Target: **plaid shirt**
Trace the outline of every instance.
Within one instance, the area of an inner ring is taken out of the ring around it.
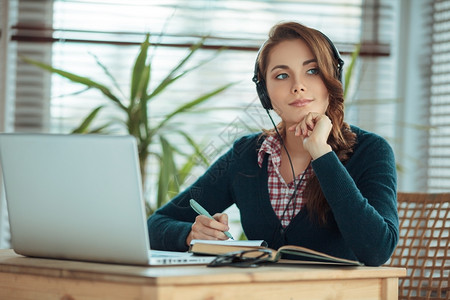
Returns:
[[[258,164],[261,169],[265,153],[270,155],[268,162],[268,187],[271,204],[283,227],[288,226],[291,221],[305,205],[305,201],[303,198],[303,192],[305,188],[307,180],[311,177],[313,171],[311,167],[309,167],[302,173],[298,175],[295,181],[296,185],[300,182],[295,199],[292,199],[291,204],[289,201],[293,194],[295,189],[295,185],[293,181],[287,184],[281,175],[279,170],[281,163],[281,144],[279,138],[276,136],[267,136],[262,145],[258,153]]]

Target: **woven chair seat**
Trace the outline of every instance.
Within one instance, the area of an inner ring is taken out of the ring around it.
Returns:
[[[400,224],[400,231],[399,242],[391,258],[386,265],[396,267],[406,267],[408,276],[399,279],[399,299],[417,300],[428,299],[450,299],[450,247],[450,193],[433,194],[417,193],[398,193],[398,208]]]

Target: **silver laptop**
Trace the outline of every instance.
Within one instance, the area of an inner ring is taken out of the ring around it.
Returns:
[[[84,135],[28,134],[0,134],[0,161],[3,173],[10,224],[12,245],[15,252],[26,256],[126,264],[149,265],[174,264],[198,264],[209,263],[214,257],[195,256],[189,253],[150,250],[139,167],[136,140],[130,136]]]

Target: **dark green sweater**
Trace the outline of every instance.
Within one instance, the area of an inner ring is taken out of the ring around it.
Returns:
[[[299,213],[284,230],[270,203],[268,188],[267,154],[261,169],[257,162],[257,153],[262,141],[257,134],[247,136],[236,141],[231,149],[221,157],[192,185],[173,199],[148,219],[150,242],[152,249],[187,251],[185,241],[197,214],[189,207],[189,199],[193,198],[212,214],[223,211],[235,202],[240,211],[242,227],[248,239],[261,239],[267,241],[270,248],[276,249],[287,244],[303,246],[335,256],[359,261],[367,265],[380,265],[388,260],[398,242],[398,221],[396,197],[396,171],[394,155],[388,143],[381,137],[352,126],[352,131],[357,134],[357,142],[351,157],[344,166],[333,151],[311,162],[312,166],[331,209],[326,227],[310,221],[307,209],[302,209]]]

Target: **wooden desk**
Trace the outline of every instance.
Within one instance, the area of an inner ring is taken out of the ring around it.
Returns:
[[[246,299],[363,299],[397,299],[398,277],[406,276],[406,270],[401,268],[373,267],[336,267],[314,266],[268,266],[252,269],[226,268],[209,268],[201,266],[144,267],[29,258],[17,255],[11,250],[0,250],[0,299],[60,300],[105,299],[162,299],[166,300],[179,299]]]

